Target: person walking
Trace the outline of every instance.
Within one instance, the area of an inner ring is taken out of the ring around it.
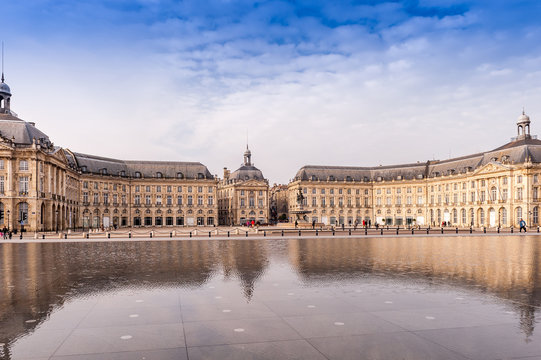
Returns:
[[[526,222],[521,218],[519,222],[520,230],[521,233],[524,228],[524,232],[528,232],[526,230]]]

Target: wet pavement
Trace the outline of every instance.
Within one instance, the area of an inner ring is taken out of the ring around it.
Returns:
[[[0,243],[0,359],[382,359],[541,359],[541,335],[538,327],[541,308],[541,236],[491,236],[269,239],[142,241],[67,243]]]

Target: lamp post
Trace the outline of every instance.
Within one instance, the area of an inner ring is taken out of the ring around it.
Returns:
[[[58,233],[58,223],[59,219],[58,217],[59,211],[60,210],[56,209],[56,233]]]
[[[10,211],[8,208],[7,212],[7,216],[8,218],[7,225],[8,225],[7,229],[9,232],[10,222]]]

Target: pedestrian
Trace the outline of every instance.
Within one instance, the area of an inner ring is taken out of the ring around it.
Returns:
[[[298,226],[298,222],[299,221],[295,220],[295,228],[299,227]]]
[[[316,229],[315,228],[316,221],[314,219],[312,222],[312,229]]]
[[[520,231],[521,233],[524,228],[524,232],[528,232],[526,230],[526,223],[521,217],[519,224],[520,227]]]

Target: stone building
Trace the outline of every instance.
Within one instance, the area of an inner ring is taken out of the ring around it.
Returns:
[[[249,221],[253,221],[260,224],[268,223],[269,219],[269,189],[268,180],[264,178],[262,172],[251,163],[251,152],[247,146],[244,155],[244,162],[241,167],[232,173],[226,168],[224,168],[224,178],[218,183],[218,198],[219,220],[219,225],[242,225]]]
[[[270,208],[270,212],[271,220],[274,222],[288,220],[288,186],[281,184],[276,184],[271,187],[269,192],[270,194],[269,198]]]
[[[171,226],[194,225],[216,226],[217,222],[217,203],[216,199],[217,181],[203,164],[196,162],[127,161],[78,153],[53,145],[48,136],[36,128],[34,123],[23,121],[11,109],[11,89],[5,83],[3,73],[0,85],[0,227],[33,231],[49,231],[79,228],[103,228],[133,226]]]
[[[539,196],[541,192],[541,141],[530,135],[530,118],[523,112],[517,121],[517,137],[494,150],[441,161],[431,161],[391,166],[365,167],[303,166],[288,187],[289,204],[295,204],[296,192],[300,185],[303,191],[305,209],[312,210],[308,220],[324,224],[351,225],[367,223],[398,226],[419,225],[468,227],[472,226],[503,227],[516,226],[521,217],[530,225],[539,226]]]

